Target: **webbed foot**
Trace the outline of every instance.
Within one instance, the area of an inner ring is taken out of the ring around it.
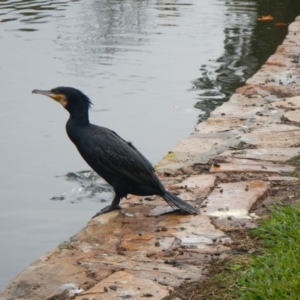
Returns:
[[[109,212],[114,210],[121,209],[121,206],[119,205],[114,206],[110,205],[111,206],[106,206],[106,207],[102,209],[92,217],[92,219],[98,216]]]

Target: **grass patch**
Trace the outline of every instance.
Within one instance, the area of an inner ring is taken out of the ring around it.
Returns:
[[[286,163],[291,165],[295,167],[296,167],[294,171],[290,173],[290,176],[292,176],[300,178],[300,155],[299,155],[297,156],[296,156],[287,161]]]
[[[285,207],[276,206],[268,219],[263,221],[261,225],[256,229],[252,231],[253,236],[262,240],[262,248],[264,254],[252,257],[249,267],[241,275],[238,284],[240,288],[239,295],[239,299],[243,300],[254,299],[260,300],[267,299],[281,299],[300,300],[300,205],[298,205]]]
[[[162,158],[167,160],[169,159],[173,159],[176,158],[176,154],[174,152],[170,151],[169,150],[168,154],[167,154]]]
[[[234,299],[245,300],[300,300],[300,203],[290,204],[287,205],[277,204],[273,206],[269,217],[260,221],[259,227],[250,231],[250,235],[245,231],[232,231],[231,235],[236,244],[232,249],[233,256],[225,262],[217,262],[211,265],[209,271],[211,275],[209,279],[202,283],[194,283],[183,285],[172,294],[163,300],[185,299],[192,300],[230,300]],[[247,251],[237,251],[244,248]]]
[[[227,300],[235,299],[244,300],[300,300],[300,204],[295,204],[291,206],[277,205],[273,208],[268,219],[262,220],[260,226],[249,233],[252,237],[253,243],[249,245],[248,250],[254,249],[254,254],[247,253],[243,254],[233,255],[227,262],[214,265],[211,270],[214,275],[206,282],[189,290],[189,296],[181,299],[202,300],[214,300],[218,299]]]

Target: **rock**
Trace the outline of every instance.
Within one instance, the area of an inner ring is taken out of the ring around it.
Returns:
[[[268,161],[257,160],[227,157],[224,157],[222,161],[217,163],[213,164],[209,172],[241,172],[245,173],[249,172],[264,173],[275,173],[280,174],[294,171],[295,167],[290,166],[286,165],[278,164]]]
[[[148,297],[156,300],[162,299],[167,296],[172,289],[159,284],[151,280],[145,279],[141,279],[127,272],[119,271],[109,276],[86,292],[82,292],[79,296],[75,297],[75,300],[95,299],[104,300],[111,299],[109,300],[132,299],[143,299]]]
[[[172,188],[176,188],[197,189],[201,191],[208,191],[213,187],[215,183],[216,177],[215,175],[205,174],[201,174],[203,175],[197,175],[191,176],[184,180],[180,183],[174,184],[170,187]]]
[[[230,216],[237,218],[250,218],[248,213],[253,204],[264,196],[268,189],[267,183],[263,181],[252,181],[248,182],[242,181],[244,182],[239,182],[219,184],[208,197],[205,202],[206,206],[203,214],[210,216],[214,216],[222,218],[226,218]]]
[[[246,134],[242,136],[240,140],[248,144],[254,145],[258,148],[272,148],[270,147],[279,148],[284,148],[293,147],[299,144],[300,136],[300,129],[299,127],[281,124],[270,124],[270,125],[258,129]]]
[[[279,107],[287,109],[300,109],[300,96],[297,96],[293,97],[289,97],[285,99],[277,101],[272,103],[273,106]]]
[[[295,156],[299,155],[300,153],[300,148],[294,147],[296,148],[266,148],[252,149],[248,149],[233,151],[226,151],[220,154],[220,157],[227,157],[242,158],[259,161],[285,162]]]

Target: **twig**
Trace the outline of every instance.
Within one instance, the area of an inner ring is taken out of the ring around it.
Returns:
[[[191,300],[193,296],[194,292],[194,290],[189,298],[189,300]]]

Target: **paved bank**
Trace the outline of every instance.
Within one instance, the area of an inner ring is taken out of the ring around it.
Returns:
[[[24,271],[16,277],[0,295],[1,300],[20,299],[74,299],[78,300],[107,299],[163,299],[179,286],[195,281],[201,282],[207,275],[207,269],[212,261],[223,258],[230,254],[233,241],[227,232],[227,228],[250,228],[256,225],[257,216],[250,211],[254,204],[265,199],[273,182],[282,181],[293,182],[299,179],[290,175],[295,168],[284,162],[300,153],[300,78],[300,22],[294,22],[289,27],[289,32],[282,45],[278,47],[277,51],[255,75],[247,81],[245,86],[237,90],[228,102],[217,108],[208,119],[197,126],[193,135],[182,140],[156,167],[158,173],[164,184],[183,199],[200,208],[201,216],[188,216],[177,213],[165,215],[170,209],[160,197],[140,197],[132,196],[122,204],[122,211],[115,211],[91,220],[81,231],[33,263]]]

